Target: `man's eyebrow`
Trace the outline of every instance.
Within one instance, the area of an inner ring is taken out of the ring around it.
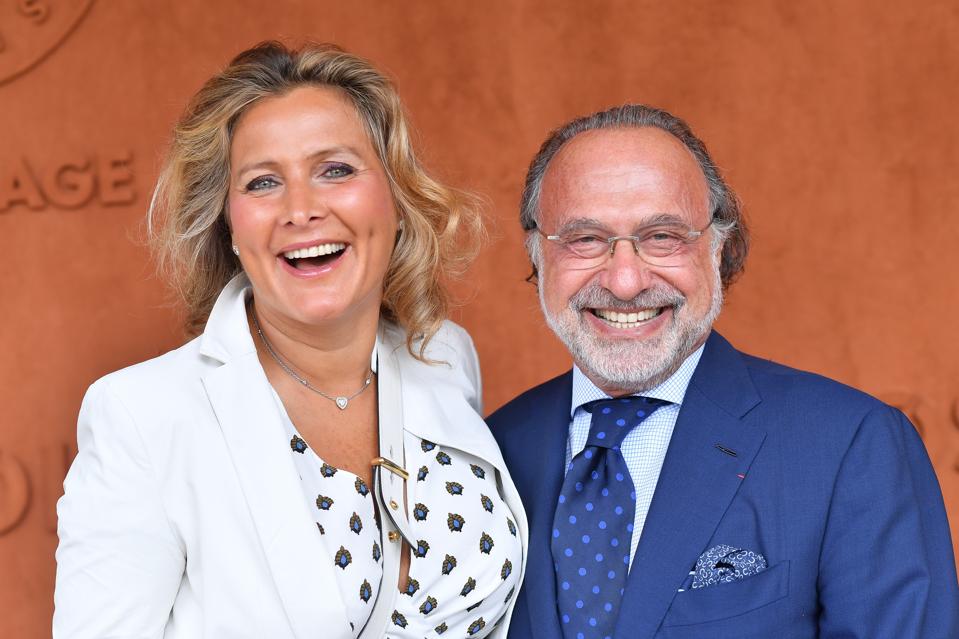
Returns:
[[[645,228],[653,226],[668,225],[679,225],[688,226],[688,224],[681,216],[670,213],[658,213],[644,220],[637,228]]]
[[[655,214],[642,220],[631,228],[630,232],[635,232],[639,230],[657,226],[671,225],[688,226],[684,218],[676,214],[662,212]],[[611,229],[604,223],[592,218],[581,217],[569,219],[563,222],[561,226],[556,230],[559,234],[580,231],[585,229],[606,231],[611,233]]]
[[[598,229],[607,230],[604,224],[597,220],[592,218],[573,218],[564,221],[556,231],[558,233],[565,233],[582,230],[583,229]]]

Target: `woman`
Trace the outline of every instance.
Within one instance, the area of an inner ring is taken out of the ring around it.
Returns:
[[[525,561],[526,517],[502,459],[480,416],[480,383],[476,354],[466,332],[443,319],[447,303],[440,276],[457,269],[464,253],[457,231],[479,229],[470,201],[427,177],[413,154],[399,100],[389,83],[369,64],[330,45],[291,51],[274,42],[245,51],[201,89],[175,131],[173,145],[151,206],[151,229],[162,260],[187,305],[191,325],[206,325],[201,336],[175,351],[96,381],[86,395],[79,419],[79,450],[58,505],[60,539],[54,619],[55,636],[276,637],[504,637]]]

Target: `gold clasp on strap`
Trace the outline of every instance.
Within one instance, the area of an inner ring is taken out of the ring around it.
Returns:
[[[409,473],[403,468],[394,462],[384,457],[377,457],[372,460],[371,465],[374,466],[381,466],[401,477],[405,481],[407,481],[409,477]]]

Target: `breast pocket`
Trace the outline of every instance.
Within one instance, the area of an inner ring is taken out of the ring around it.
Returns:
[[[685,626],[716,621],[734,617],[766,606],[787,596],[789,581],[789,561],[783,561],[753,576],[735,581],[696,589],[691,589],[676,595],[663,623],[663,627]]]

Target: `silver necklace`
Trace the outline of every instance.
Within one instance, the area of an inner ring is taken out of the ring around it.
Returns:
[[[313,386],[304,378],[300,375],[278,355],[264,334],[258,322],[255,311],[251,308],[251,316],[254,327],[256,331],[270,355],[283,370],[303,386],[310,390],[331,401],[341,410],[345,410],[348,407],[349,401],[356,397],[369,387],[375,372],[371,369],[362,387],[351,395],[347,396],[332,396]]]

